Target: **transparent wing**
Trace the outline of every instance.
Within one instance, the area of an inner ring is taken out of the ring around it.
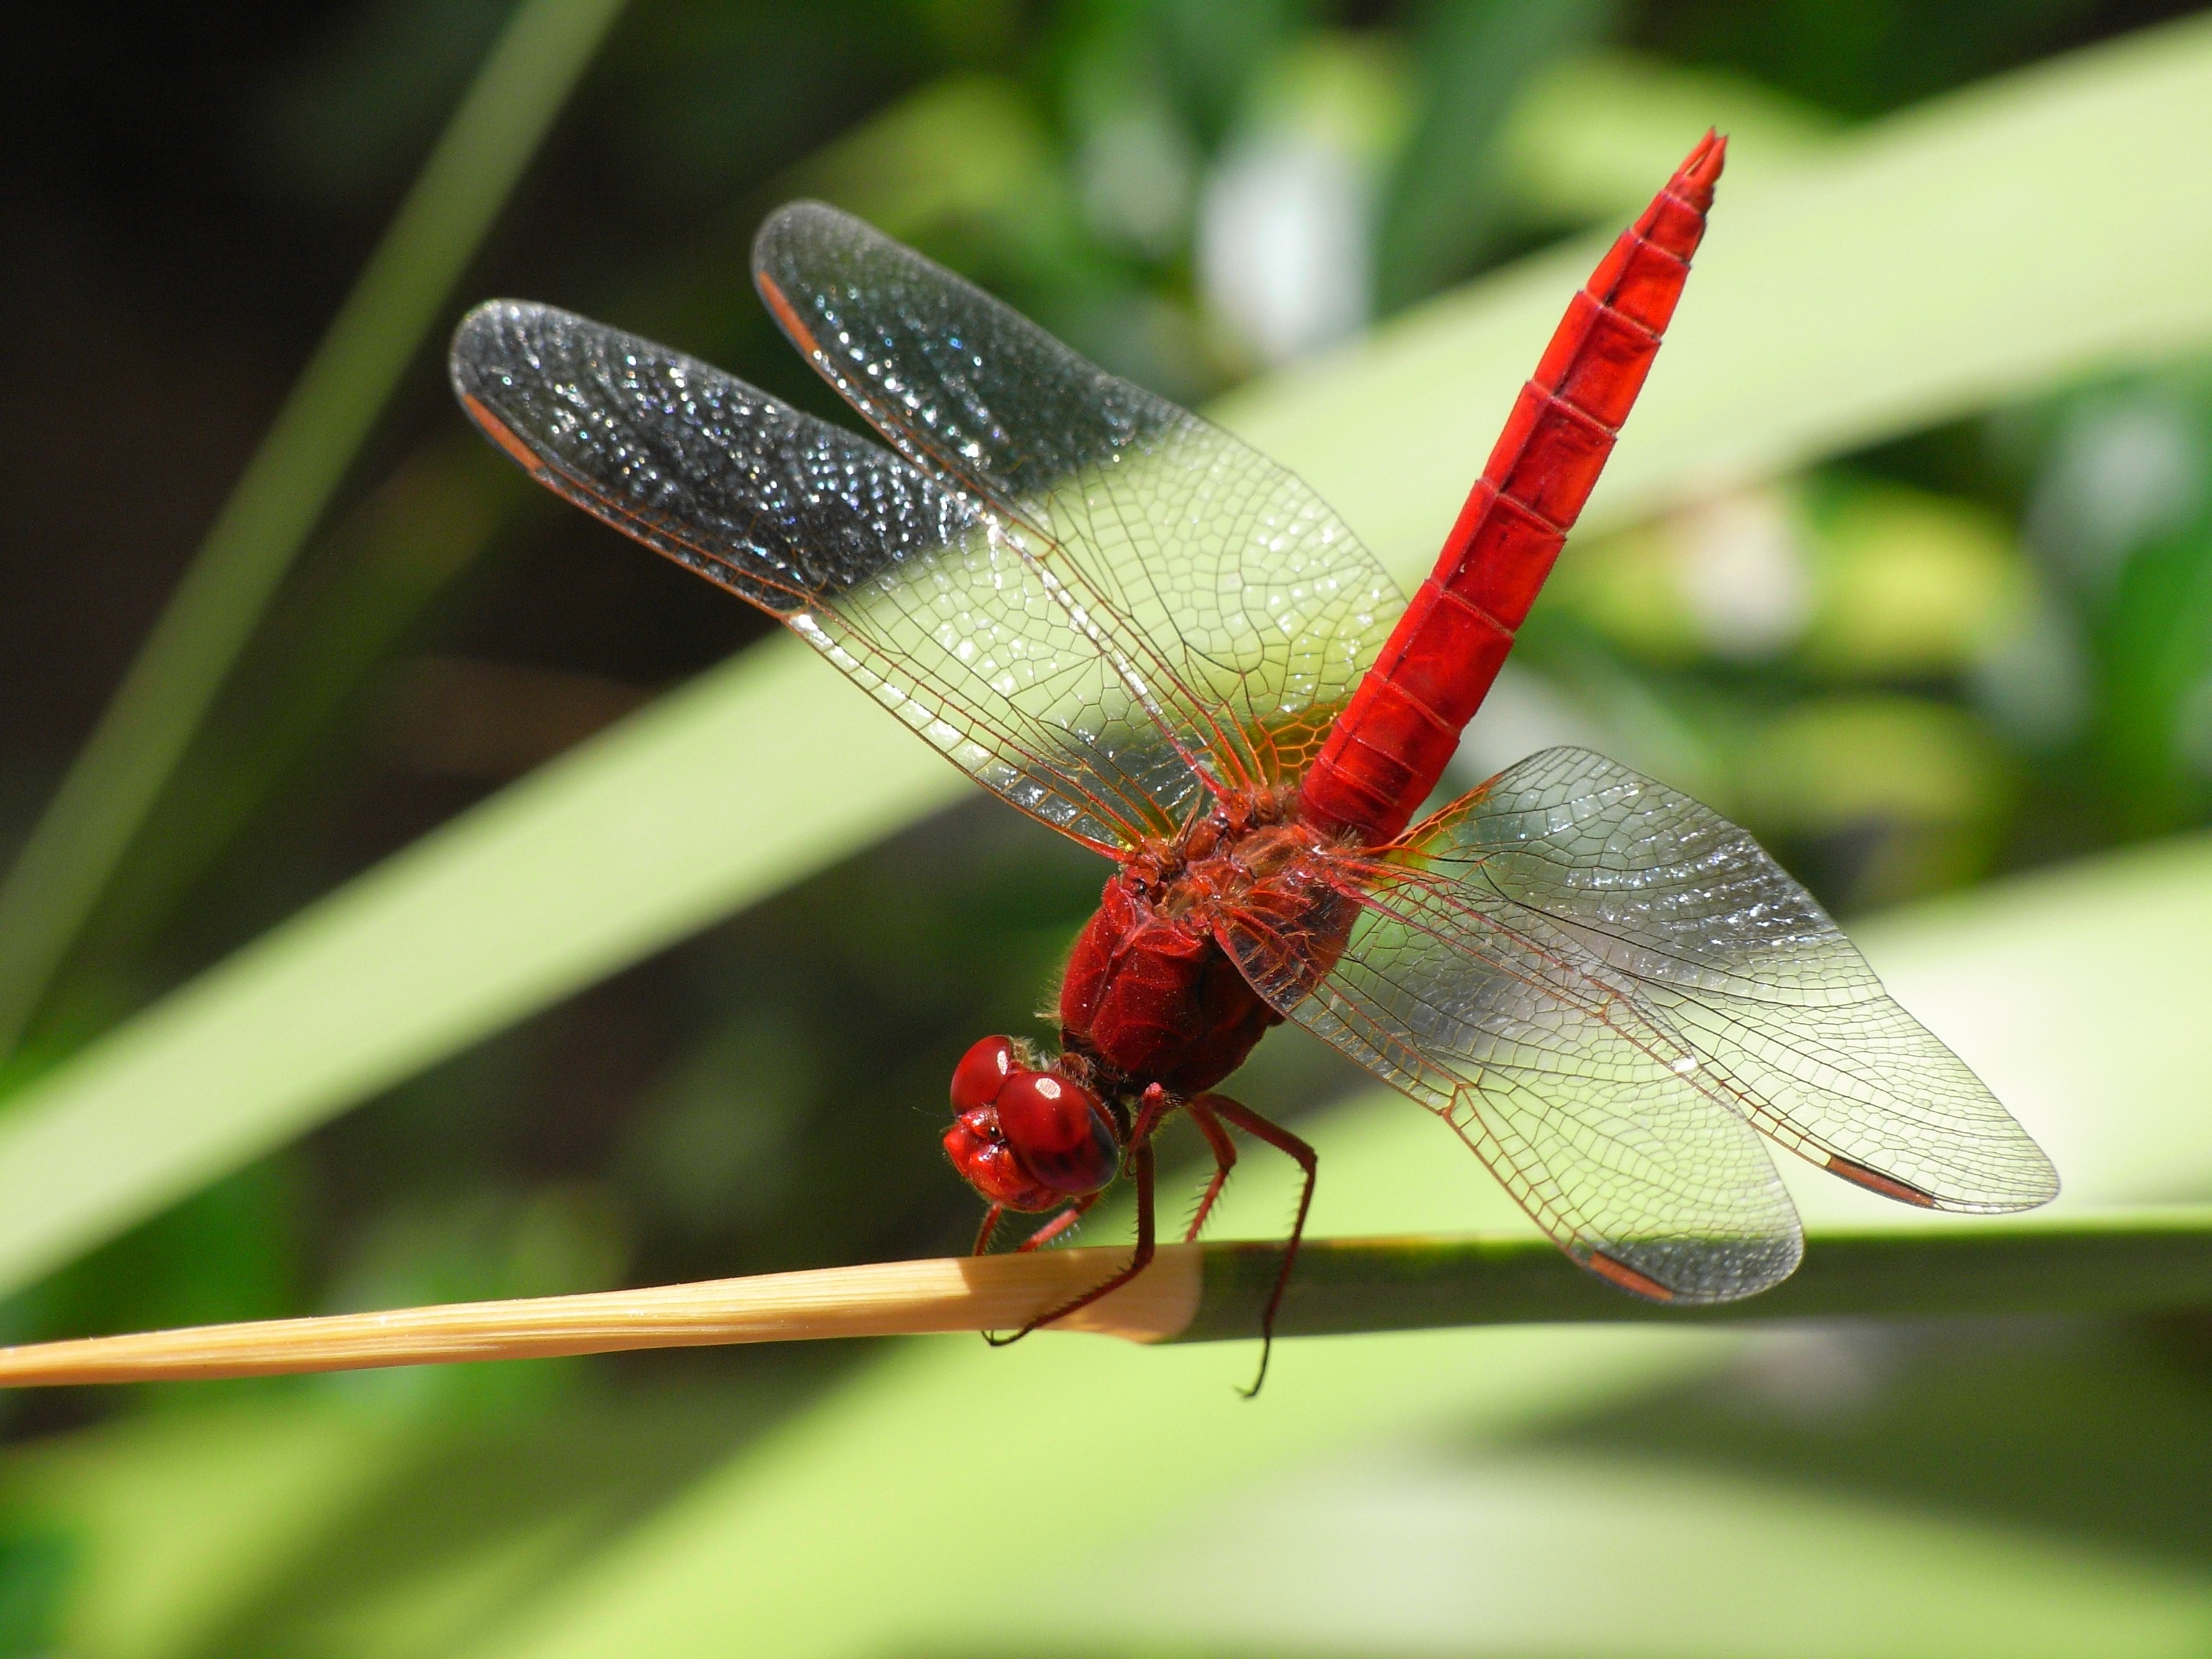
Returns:
[[[1318,858],[1306,873],[1324,895],[1287,917],[1233,910],[1217,934],[1255,986],[1273,1005],[1444,1117],[1529,1214],[1574,1259],[1626,1288],[1660,1300],[1710,1304],[1751,1295],[1788,1276],[1802,1252],[1798,1219],[1760,1139],[1735,1108],[1698,1085],[1694,1055],[1682,1036],[1629,997],[1462,900],[1452,881],[1377,860]]]
[[[1224,786],[1290,783],[1301,775],[1404,605],[1393,581],[1331,510],[1293,474],[1182,408],[1108,374],[991,296],[855,219],[819,204],[799,203],[770,217],[755,246],[756,281],[781,325],[822,374],[901,453],[934,477],[985,500],[1085,617],[1099,623],[1101,644],[1127,684],[1202,771]]]
[[[1559,748],[1531,756],[1408,835],[1403,865],[1446,884],[1460,909],[1617,989],[1682,1036],[1697,1054],[1700,1083],[1779,1143],[1837,1173],[1899,1199],[1952,1211],[1992,1212],[2028,1208],[2054,1197],[2058,1183],[2050,1161],[1970,1069],[1888,995],[1862,956],[1810,896],[1741,830],[1689,798],[1585,750]]]
[[[498,444],[556,491],[616,527],[780,617],[969,775],[1043,821],[1109,853],[1171,829],[1200,786],[1189,763],[1112,662],[1097,624],[1079,615],[988,506],[865,438],[803,414],[724,373],[647,341],[550,307],[499,301],[477,309],[456,331],[450,372],[465,407]]]

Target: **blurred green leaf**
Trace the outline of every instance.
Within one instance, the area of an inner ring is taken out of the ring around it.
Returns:
[[[1143,1595],[1104,1601],[1054,1652],[1073,1655],[1180,1653],[1452,1656],[1571,1653],[1593,1659],[1680,1650],[1714,1659],[1912,1659],[1958,1655],[2193,1656],[2212,1634],[2212,1587],[2191,1563],[2098,1548],[2042,1527],[1946,1512],[1835,1482],[1822,1489],[1786,1470],[1768,1476],[1692,1466],[1631,1447],[1468,1448],[1440,1433],[1232,1494],[1150,1538]],[[1012,1658],[1037,1650],[978,1617],[933,1650]],[[1036,1592],[1082,1606],[1079,1571]],[[2202,1416],[2183,1416],[2175,1428],[2196,1431]]]
[[[708,1466],[776,1407],[790,1385],[648,1392],[617,1400],[573,1399],[548,1410],[517,1412],[511,1395],[496,1413],[424,1410],[436,1396],[337,1379],[280,1397],[234,1395],[194,1411],[142,1414],[11,1450],[0,1472],[9,1529],[0,1533],[0,1599],[12,1594],[15,1577],[46,1601],[46,1647],[87,1659],[193,1659],[216,1653],[421,1654],[447,1651],[533,1599],[607,1538]],[[9,1564],[19,1537],[27,1555],[20,1570]]]
[[[1270,1634],[1291,1620],[1346,1652],[1370,1651],[1342,1634],[1356,1627],[1392,1632],[1407,1651],[1464,1652],[1474,1630],[1507,1652],[1650,1653],[1656,1632],[1677,1634],[1681,1650],[1717,1654],[2194,1653],[2204,1647],[2212,1588],[2203,1570],[2211,1403],[2200,1364],[2178,1363],[2177,1344],[2125,1328],[1810,1327],[1747,1347],[1717,1373],[1536,1431],[1504,1446],[1442,1432],[1224,1497],[1157,1535],[1145,1605],[1112,1613],[1119,1649],[1231,1627]],[[1759,1531],[1756,1544],[1713,1536],[1740,1526]],[[1642,1539],[1636,1549],[1592,1547],[1592,1539]]]
[[[806,653],[781,648],[748,653],[434,835],[234,957],[100,1043],[91,1088],[53,1110],[37,1099],[82,1060],[26,1090],[0,1126],[0,1190],[10,1151],[41,1200],[0,1200],[0,1260],[19,1261],[24,1280],[360,1099],[717,916],[739,908],[958,797],[962,778]],[[851,790],[811,787],[828,755],[852,771]],[[67,1196],[33,1169],[67,1170]]]
[[[335,1413],[306,1395],[285,1404],[245,1397],[213,1410],[145,1416],[112,1435],[36,1448],[10,1459],[3,1482],[9,1503],[21,1513],[40,1516],[72,1541],[77,1559],[61,1630],[64,1651],[113,1659],[159,1659],[187,1654],[225,1627],[238,1601],[310,1558],[321,1536],[383,1483],[394,1457],[404,1455],[416,1431],[399,1416]]]
[[[618,9],[622,0],[522,0],[185,574],[175,594],[0,888],[0,1052],[12,1046],[157,798],[295,555],[324,514],[374,422]]]
[[[964,785],[821,665],[779,642],[720,671],[550,768],[307,911],[25,1092],[0,1127],[0,1282],[18,1284],[349,1103],[958,796]],[[1719,221],[1662,363],[1593,510],[1613,522],[1713,485],[1758,476],[2094,365],[2169,352],[2211,337],[2212,28],[2196,23],[1980,88],[1875,131],[1788,189],[1769,190]],[[1593,252],[1579,246],[1439,304],[1332,363],[1239,396],[1224,416],[1327,494],[1401,576],[1424,568],[1512,393]]]
[[[1713,126],[1731,142],[1725,189],[1731,204],[1814,162],[1844,128],[1833,118],[1755,82],[1723,71],[1690,68],[1616,52],[1568,60],[1534,77],[1519,95],[1497,139],[1495,165],[1520,204],[1544,218],[1579,224],[1633,215],[1650,198],[1654,179],[1665,179],[1686,153],[1684,137]]]
[[[7,1659],[38,1659],[58,1650],[64,1606],[76,1563],[71,1539],[59,1532],[10,1528],[0,1532],[0,1656]]]
[[[2194,20],[1987,82],[1862,131],[1781,185],[1730,198],[1727,182],[1662,356],[1583,520],[1584,534],[2101,368],[2165,362],[2212,331],[2212,294],[2193,275],[2212,258],[2212,169],[2194,163],[2212,150],[2212,27]],[[1508,403],[1600,248],[1595,241],[1525,263],[1425,306],[1360,344],[1265,389],[1234,393],[1215,412],[1241,434],[1300,470],[1402,578],[1425,572]],[[1704,129],[1686,123],[1673,151],[1678,161]]]
[[[8,1304],[9,1341],[23,1341],[37,1334],[123,1330],[279,1316],[296,1308],[302,1267],[300,1238],[303,1195],[299,1169],[279,1158],[251,1164],[212,1183],[151,1220],[38,1283]]]
[[[1149,3],[1098,9],[1102,13],[1119,9],[1146,22],[1167,81],[1206,143],[1215,143],[1241,112],[1251,66],[1266,63],[1287,40],[1297,24],[1316,9],[1311,0],[1149,0]]]
[[[2212,792],[2212,511],[2136,550],[2119,575],[2104,627],[2107,754],[2134,831],[2156,832],[2189,822]]]
[[[1790,653],[1818,676],[1862,680],[1956,673],[1984,660],[2026,624],[2035,583],[2015,541],[1996,515],[1970,502],[1894,485],[1826,477],[1810,485],[1771,485],[1731,493],[1579,547],[1546,591],[1553,617],[1577,616],[1628,652],[1656,663],[1771,660]]]
[[[1525,83],[1550,63],[1603,33],[1614,20],[1615,0],[1562,0],[1535,7],[1506,0],[1432,0],[1416,40],[1424,89],[1420,117],[1398,163],[1376,240],[1377,307],[1386,314],[1438,289],[1472,270],[1495,228],[1507,181],[1495,155],[1497,138]],[[1663,180],[1674,161],[1654,176]]]
[[[1005,218],[1024,205],[1032,213],[1051,214],[1062,187],[1047,131],[1029,98],[1012,82],[979,75],[960,75],[934,83],[898,101],[809,158],[784,180],[790,191],[826,198],[902,240],[915,240],[950,221]]]
[[[1906,677],[1959,672],[1987,657],[2022,626],[2032,602],[2032,578],[2007,527],[1990,513],[1969,503],[1899,488],[1843,486],[1828,490],[1814,507],[1820,558],[1816,574],[1820,592],[1802,647],[1808,665],[1819,672],[1860,677]]]
[[[168,917],[277,788],[331,733],[355,694],[422,612],[483,550],[509,519],[541,505],[507,470],[491,465],[479,446],[442,441],[404,461],[329,537],[328,558],[312,580],[298,581],[281,598],[149,813],[143,835],[86,927],[81,951],[94,963],[144,940]],[[57,1000],[66,1003],[70,976],[64,975]]]
[[[469,1651],[489,1659],[578,1659],[598,1655],[768,1650],[787,1656],[907,1650],[1000,1652],[1040,1624],[1081,1637],[1085,1609],[1070,1593],[1127,1540],[1206,1529],[1297,1468],[1345,1467],[1353,1455],[1449,1430],[1462,1444],[1485,1445],[1710,1368],[1741,1350],[1732,1334],[1676,1327],[1433,1333],[1284,1344],[1258,1405],[1235,1398],[1243,1369],[1216,1346],[1149,1349],[1069,1335],[997,1350],[950,1342],[912,1343],[737,1458],[545,1600]],[[2199,839],[2050,873],[1921,908],[1865,931],[1869,954],[1893,992],[1960,1050],[2051,1150],[2068,1184],[2058,1207],[2143,1199],[2212,1178],[2212,1128],[2197,1083],[2212,1066],[2212,1026],[2194,1016],[2212,988],[2212,841]],[[1323,1170],[1313,1224],[1321,1234],[1510,1224],[1510,1201],[1426,1115],[1389,1096],[1356,1103],[1310,1125]],[[1867,1518],[1853,1572],[1883,1577],[1915,1547],[1969,1568],[1978,1597],[2021,1583],[2055,1554],[1977,1550],[1957,1534]],[[1920,1224],[1927,1218],[1784,1158],[1778,1160],[1808,1222]],[[1082,1498],[1058,1506],[1049,1528],[1002,1525],[1039,1449],[1079,1449]],[[2050,1608],[2076,1634],[2145,1577],[2103,1573],[2093,1561],[2046,1583]],[[1248,1158],[1228,1230],[1279,1231],[1291,1194],[1282,1172]],[[1636,1630],[1701,1652],[1705,1638],[1687,1602],[1662,1603],[1679,1626],[1638,1599]],[[870,1563],[867,1595],[839,1595],[854,1559]],[[1751,1511],[1729,1508],[1712,1535],[1747,1534]],[[990,1538],[988,1589],[973,1573],[976,1537]],[[1712,1515],[1694,1486],[1681,1495],[1694,1512]],[[1941,1576],[1903,1581],[1936,1597]],[[1830,1510],[1841,1536],[1861,1522]],[[2164,1602],[2146,1628],[2170,1628]]]
[[[1855,868],[1832,883],[1856,908],[1939,889],[1981,873],[2013,782],[1988,733],[1966,712],[1946,702],[1901,696],[1860,695],[1809,699],[1772,717],[1751,733],[1734,758],[1734,808],[1762,835],[1787,838],[1794,848],[1808,836],[1843,842],[1854,854]]]

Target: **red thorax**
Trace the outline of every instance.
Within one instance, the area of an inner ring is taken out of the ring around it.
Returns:
[[[1316,860],[1327,856],[1330,838],[1296,817],[1295,794],[1281,790],[1231,797],[1175,837],[1140,847],[1103,887],[1100,906],[1073,947],[1059,998],[1063,1054],[1049,1071],[1029,1067],[1010,1038],[988,1038],[971,1048],[956,1072],[951,1091],[957,1118],[944,1143],[956,1167],[985,1199],[1014,1210],[1037,1210],[1103,1188],[1113,1176],[1127,1106],[1154,1084],[1185,1099],[1227,1078],[1281,1016],[1260,998],[1215,939],[1214,922],[1228,911],[1298,917],[1317,908],[1310,890]]]

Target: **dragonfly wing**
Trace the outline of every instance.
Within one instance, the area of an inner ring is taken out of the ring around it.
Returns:
[[[1652,1298],[1698,1304],[1747,1297],[1789,1276],[1802,1253],[1799,1222],[1760,1139],[1733,1106],[1699,1085],[1688,1043],[1643,1006],[1462,901],[1452,882],[1379,860],[1322,860],[1314,875],[1335,893],[1286,926],[1257,911],[1233,912],[1217,936],[1270,1003],[1444,1117],[1530,1215],[1572,1258],[1620,1285]]]
[[[1690,1042],[1706,1085],[1723,1093],[1762,1131],[1811,1161],[1894,1198],[1948,1210],[1990,1212],[2032,1207],[2056,1195],[2057,1178],[2047,1158],[1965,1064],[1888,995],[1863,957],[1816,902],[1742,830],[1690,798],[1587,750],[1561,748],[1529,757],[1409,834],[1401,859],[1433,879],[1449,880],[1463,904],[1558,957],[1587,962]]]
[[[1032,815],[1108,853],[1170,830],[1201,786],[1187,763],[988,505],[860,435],[810,416],[716,369],[647,341],[550,307],[499,301],[475,310],[456,332],[450,371],[465,405],[500,447],[557,492],[596,516],[778,617],[963,770]]]
[[[989,501],[1100,637],[1127,684],[1200,769],[1225,787],[1295,782],[1404,606],[1395,585],[1339,518],[1297,477],[1195,415],[1101,370],[999,301],[853,217],[817,203],[796,203],[770,217],[755,245],[756,282],[781,325],[826,380],[909,460],[945,482]]]

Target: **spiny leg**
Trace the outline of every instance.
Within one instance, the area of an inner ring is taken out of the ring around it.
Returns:
[[[1290,1157],[1303,1169],[1304,1178],[1301,1196],[1281,1265],[1261,1320],[1263,1346],[1259,1370],[1250,1389],[1243,1391],[1248,1398],[1255,1396],[1264,1382],[1272,1350],[1273,1327],[1301,1242],[1315,1188],[1317,1172],[1317,1156],[1313,1148],[1300,1138],[1232,1099],[1210,1093],[1188,1103],[1195,1120],[1201,1107]]]
[[[1006,1212],[1004,1204],[995,1203],[990,1204],[981,1225],[971,1254],[979,1257],[988,1254],[994,1236]]]
[[[1097,1203],[1101,1194],[1091,1194],[1078,1199],[1017,1246],[1017,1253],[1034,1251],[1050,1243],[1073,1227],[1084,1214]]]
[[[1206,1103],[1210,1097],[1200,1097],[1187,1103],[1186,1109],[1205,1139],[1216,1161],[1216,1169],[1203,1194],[1184,1237],[1185,1243],[1195,1241],[1237,1161],[1238,1155],[1234,1142]]]
[[[1147,1085],[1140,1097],[1139,1108],[1124,1143],[1127,1148],[1132,1150],[1149,1144],[1160,1125],[1178,1104],[1177,1099],[1161,1085],[1155,1083]]]
[[[1045,1325],[1052,1324],[1103,1297],[1134,1279],[1152,1263],[1156,1249],[1155,1174],[1153,1149],[1148,1142],[1133,1147],[1129,1161],[1137,1197],[1137,1239],[1130,1261],[1109,1279],[1073,1299],[1031,1320],[1016,1332],[1004,1337],[985,1332],[985,1340],[995,1346],[1006,1345]]]

